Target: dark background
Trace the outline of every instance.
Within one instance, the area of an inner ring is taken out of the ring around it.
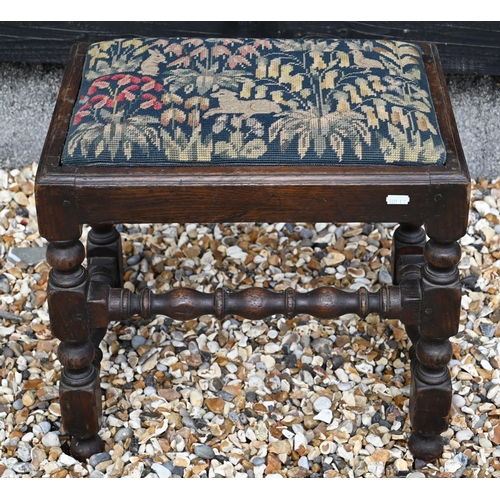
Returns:
[[[362,38],[384,38],[401,40],[433,42],[437,44],[445,72],[451,74],[477,74],[500,75],[500,22],[418,22],[414,21],[358,22],[239,21],[181,22],[177,21],[147,22],[94,22],[72,21],[68,22],[0,22],[0,61],[9,62],[52,63],[62,64],[66,61],[71,45],[76,42],[91,42],[122,37],[145,36],[158,37],[167,36],[277,37],[290,38],[299,37]]]

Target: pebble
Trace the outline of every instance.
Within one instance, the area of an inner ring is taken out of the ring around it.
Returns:
[[[333,418],[333,414],[331,410],[329,409],[323,409],[313,418],[316,420],[322,421],[328,424],[330,424],[331,423]]]
[[[133,349],[137,351],[138,348],[146,343],[147,340],[141,335],[136,335],[132,337],[131,344]]]
[[[252,458],[252,462],[254,465],[255,466],[259,466],[265,464],[265,459],[257,456]]]
[[[325,358],[331,357],[334,346],[333,342],[329,339],[319,338],[312,341],[312,348],[319,354]]]
[[[380,448],[384,446],[382,439],[380,437],[373,434],[369,434],[366,438],[366,441],[370,444],[378,448],[380,447]]]
[[[19,474],[26,474],[31,472],[31,468],[29,463],[17,462],[19,463],[14,464],[12,468],[13,471]]]
[[[151,395],[156,394],[156,389],[153,387],[149,387],[151,386],[144,388],[144,395],[147,396],[153,396]]]
[[[14,401],[13,405],[12,405],[15,410],[19,410],[23,409],[25,405],[24,404],[22,400],[23,399],[19,399],[15,401]]]
[[[93,455],[89,458],[89,464],[94,468],[99,464],[103,462],[111,460],[111,457],[109,453],[105,452],[101,452]]]
[[[23,462],[27,462],[30,461],[31,457],[31,452],[32,448],[28,443],[21,441],[18,446],[17,450],[16,451],[16,455],[19,459],[19,460]]]
[[[459,408],[462,408],[466,403],[466,401],[464,397],[458,394],[453,394],[452,399],[452,403]]]
[[[215,453],[212,448],[206,445],[200,444],[194,446],[194,452],[198,457],[209,460],[213,459],[215,457]]]
[[[460,443],[463,441],[467,441],[471,439],[472,438],[474,434],[473,433],[470,429],[465,429],[457,432],[455,436],[456,440]]]
[[[72,457],[64,453],[63,453],[58,457],[58,462],[65,467],[70,467],[74,465],[79,463],[79,461]]]
[[[328,397],[322,396],[318,398],[313,402],[314,411],[315,410],[316,412],[320,412],[323,410],[330,409],[332,406],[332,402]]]
[[[334,371],[341,367],[344,363],[344,357],[340,355],[334,355],[331,360],[332,364],[332,370],[334,370]]]
[[[152,470],[157,474],[159,478],[168,478],[172,477],[172,472],[168,469],[162,465],[158,463],[153,463],[151,467]]]
[[[114,437],[114,439],[116,443],[123,442],[127,439],[132,437],[133,435],[133,431],[131,428],[127,427],[121,427],[116,433]]]
[[[11,262],[16,264],[20,262],[25,262],[28,266],[32,266],[41,262],[45,260],[46,256],[46,247],[13,247],[8,251],[7,259]]]
[[[42,438],[42,444],[48,448],[53,447],[58,447],[60,446],[60,442],[58,434],[55,432],[47,432]]]
[[[132,256],[127,259],[127,265],[132,266],[136,265],[137,264],[141,261],[142,257],[140,254],[137,254]]]
[[[189,398],[190,402],[193,407],[201,407],[203,404],[203,400],[204,400],[202,392],[196,389],[195,389],[190,392]]]
[[[2,293],[3,294],[9,294],[10,292],[10,284],[8,279],[4,274],[0,274],[0,290]]]
[[[479,445],[483,448],[492,448],[493,446],[490,440],[486,438],[480,438],[479,441]]]

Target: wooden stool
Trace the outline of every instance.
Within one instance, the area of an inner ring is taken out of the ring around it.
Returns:
[[[457,241],[466,232],[470,181],[436,48],[431,44],[365,40],[203,39],[119,39],[92,45],[80,44],[73,47],[40,162],[35,190],[40,232],[49,242],[46,259],[52,267],[47,295],[53,334],[61,341],[57,354],[64,367],[59,387],[63,426],[72,437],[71,452],[82,460],[103,449],[100,437],[101,394],[99,385],[100,343],[110,321],[131,319],[136,314],[148,320],[159,313],[181,321],[210,313],[221,319],[230,313],[258,320],[274,314],[309,314],[326,320],[351,312],[363,317],[372,312],[402,321],[413,344],[410,352],[412,371],[410,413],[413,430],[408,445],[414,455],[428,461],[441,456],[443,445],[440,433],[447,429],[452,392],[448,367],[453,350],[449,340],[458,330],[461,295],[458,268],[461,252]],[[155,295],[147,288],[137,295],[122,287],[122,261],[120,237],[113,223],[260,222],[264,221],[344,222],[359,221],[400,223],[393,242],[393,285],[371,292],[362,287],[354,294],[324,286],[307,293],[296,293],[292,288],[280,293],[253,287],[233,293],[218,288],[210,295],[186,288]],[[86,253],[80,240],[82,223],[91,225]]]

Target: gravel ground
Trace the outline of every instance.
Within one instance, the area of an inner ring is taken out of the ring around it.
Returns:
[[[61,66],[45,65],[0,63],[0,115],[3,119],[4,126],[0,128],[0,168],[21,168],[39,158],[64,70]],[[463,76],[453,75],[448,77],[450,93],[464,150],[472,177],[494,178],[500,175],[500,139],[498,123],[500,123],[500,77],[484,76]]]
[[[408,407],[410,372],[408,353],[410,344],[399,321],[348,315],[329,321],[302,316],[289,321],[280,316],[253,322],[234,316],[220,322],[209,315],[183,323],[160,316],[148,324],[141,321],[111,324],[101,345],[104,355],[100,373],[105,405],[101,433],[106,450],[82,464],[68,455],[68,436],[61,424],[58,391],[61,366],[55,355],[59,340],[52,338],[45,300],[48,266],[45,262],[16,261],[14,248],[36,248],[46,244],[37,233],[33,194],[34,166],[0,172],[0,317],[0,477],[18,477],[500,477],[500,220],[500,179],[473,181],[469,232],[461,240],[463,251],[460,267],[463,289],[460,329],[453,341],[453,358],[450,364],[454,392],[449,429],[443,434],[446,444],[442,457],[429,464],[414,458],[406,446],[410,430]],[[394,224],[220,224],[122,225],[126,287],[136,291],[147,285],[160,292],[180,286],[211,292],[219,283],[233,290],[257,285],[280,291],[289,286],[303,292],[321,283],[353,290],[366,285],[372,292],[391,279],[389,256]]]

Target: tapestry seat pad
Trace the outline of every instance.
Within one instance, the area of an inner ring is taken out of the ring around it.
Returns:
[[[382,40],[215,38],[131,38],[90,44],[86,57],[79,94],[73,112],[62,158],[62,166],[83,166],[95,165],[120,166],[259,165],[309,166],[342,165],[437,165],[445,163],[446,157],[423,63],[420,46],[406,42]]]

